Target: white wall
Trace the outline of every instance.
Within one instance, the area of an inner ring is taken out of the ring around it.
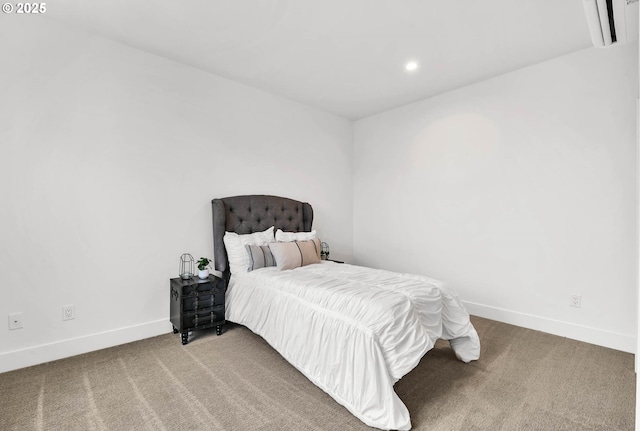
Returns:
[[[13,331],[0,325],[0,372],[170,331],[168,316],[168,278],[177,275],[178,256],[185,251],[197,256],[212,256],[210,200],[214,197],[263,192],[309,201],[315,206],[315,227],[331,245],[332,256],[375,266],[436,276],[459,291],[472,313],[629,351],[635,350],[636,189],[635,184],[635,102],[637,91],[637,45],[605,50],[587,50],[356,122],[352,148],[352,124],[347,120],[112,42],[35,17],[11,21],[8,17],[0,27],[0,230],[1,316],[22,311],[25,328]],[[77,319],[63,322],[61,306],[75,303]],[[583,295],[582,309],[569,308],[570,294]],[[412,233],[399,238],[392,232],[399,227]]]
[[[471,313],[635,353],[636,323],[636,104],[638,64],[637,43],[616,48],[582,51],[355,122],[354,131],[354,255],[360,264],[430,275],[446,282],[461,294]],[[582,308],[569,307],[572,294],[582,294]]]
[[[211,198],[240,194],[273,194],[308,201],[315,207],[315,225],[322,239],[330,243],[334,257],[350,258],[352,251],[352,124],[347,120],[115,43],[35,17],[7,16],[0,27],[0,202],[0,272],[2,279],[0,342],[0,372],[170,331],[168,278],[177,276],[180,253],[212,257]],[[24,329],[8,331],[7,315],[22,311]],[[62,305],[75,304],[76,320],[62,322]]]

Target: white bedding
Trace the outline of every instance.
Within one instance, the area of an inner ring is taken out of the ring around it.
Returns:
[[[284,272],[271,267],[231,277],[226,296],[226,319],[243,325],[262,337],[308,378],[367,425],[383,429],[409,430],[411,426],[408,410],[393,390],[394,383],[415,367],[426,352],[431,349],[438,338],[448,339],[458,358],[466,362],[479,358],[480,342],[466,311],[454,293],[449,291],[439,282],[429,278],[324,261]]]

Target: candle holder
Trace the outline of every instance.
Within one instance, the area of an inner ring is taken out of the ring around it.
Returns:
[[[195,272],[195,263],[194,259],[192,255],[188,253],[181,254],[180,261],[179,272],[181,279],[189,279],[193,277]]]
[[[321,245],[321,251],[320,255],[322,260],[327,260],[329,257],[329,247],[328,243],[324,242],[322,242]]]

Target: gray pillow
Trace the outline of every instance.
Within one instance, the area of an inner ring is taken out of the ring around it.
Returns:
[[[270,249],[268,245],[245,245],[248,256],[248,266],[247,271],[250,272],[256,269],[265,267],[276,266],[275,261]]]

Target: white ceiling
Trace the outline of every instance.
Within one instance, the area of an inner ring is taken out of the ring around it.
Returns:
[[[58,0],[47,7],[48,16],[137,48],[352,119],[358,119],[591,46],[590,38],[581,0],[202,0]],[[417,71],[409,73],[404,70],[404,63],[411,59],[420,63]]]

